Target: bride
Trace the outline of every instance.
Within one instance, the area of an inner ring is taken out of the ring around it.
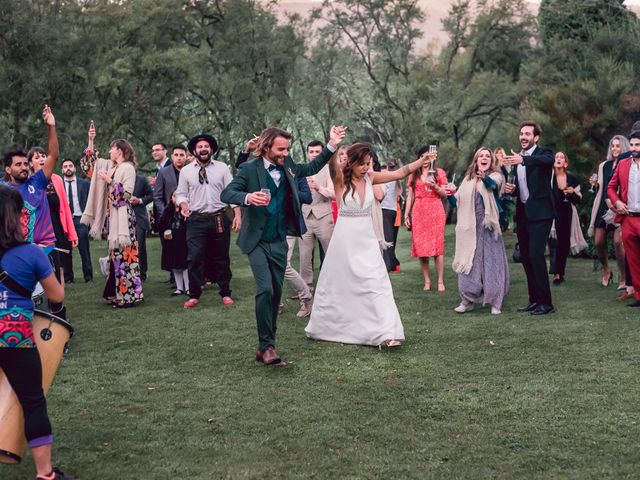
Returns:
[[[357,143],[348,148],[346,163],[342,169],[338,166],[335,154],[329,165],[339,207],[338,219],[319,275],[312,312],[309,323],[305,329],[307,336],[314,339],[352,344],[397,347],[404,339],[404,331],[394,299],[392,288],[373,225],[371,212],[374,199],[372,185],[399,180],[432,161],[435,154],[426,155],[398,170],[377,172],[371,171],[373,147],[365,143]]]

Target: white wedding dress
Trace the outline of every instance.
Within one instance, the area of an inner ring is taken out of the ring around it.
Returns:
[[[365,198],[361,207],[359,195],[348,193],[340,208],[338,218],[319,276],[310,320],[305,330],[308,337],[319,340],[345,343],[377,346],[388,340],[404,340],[404,330],[394,298],[391,284],[373,227],[371,212],[374,199],[371,181],[366,174]]]

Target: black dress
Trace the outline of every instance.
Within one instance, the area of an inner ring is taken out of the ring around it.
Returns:
[[[172,230],[172,240],[164,240],[164,246],[162,250],[161,263],[161,269],[169,271],[174,269],[181,270],[188,269],[187,254],[186,223],[185,217],[170,204],[164,211],[158,224],[158,230],[163,239],[165,230]]]
[[[552,193],[556,211],[555,226],[557,242],[554,273],[564,279],[566,264],[570,247],[570,239],[571,225],[573,213],[572,205],[578,204],[582,200],[580,196],[574,193],[566,196],[558,187],[556,175],[554,175],[552,183]],[[567,172],[567,187],[571,187],[575,188],[580,185],[578,179],[572,174]]]

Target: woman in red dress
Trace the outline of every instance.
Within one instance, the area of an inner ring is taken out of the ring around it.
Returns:
[[[405,226],[412,230],[412,243],[411,256],[419,258],[424,277],[424,291],[431,290],[431,282],[429,268],[429,257],[435,257],[435,262],[439,292],[445,292],[444,277],[444,236],[446,217],[442,201],[447,195],[446,187],[448,183],[445,171],[439,168],[435,169],[435,159],[430,167],[417,170],[411,176],[407,185],[408,189],[404,218]],[[418,158],[425,157],[429,154],[429,146],[424,146],[417,153]]]

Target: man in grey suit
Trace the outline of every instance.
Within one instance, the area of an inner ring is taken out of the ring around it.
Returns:
[[[159,170],[153,188],[153,196],[154,208],[158,215],[158,219],[161,217],[166,207],[170,202],[173,191],[177,188],[180,171],[186,163],[187,155],[186,147],[182,145],[177,145],[173,147],[171,157],[171,165]]]
[[[309,287],[313,288],[313,254],[314,242],[317,237],[323,250],[327,251],[334,227],[332,208],[332,201],[335,197],[332,180],[329,173],[329,169],[326,164],[317,174],[307,178],[312,195],[312,203],[308,205],[302,205],[302,214],[308,231],[299,239],[300,257],[300,275]],[[322,142],[316,140],[309,143],[307,147],[307,162],[312,162],[324,148]]]
[[[153,201],[153,191],[146,177],[140,175],[136,175],[136,179],[133,194],[130,199],[136,218],[136,237],[138,244],[140,271],[141,279],[144,281],[147,277],[147,267],[146,234],[151,228],[148,214],[146,206]]]

